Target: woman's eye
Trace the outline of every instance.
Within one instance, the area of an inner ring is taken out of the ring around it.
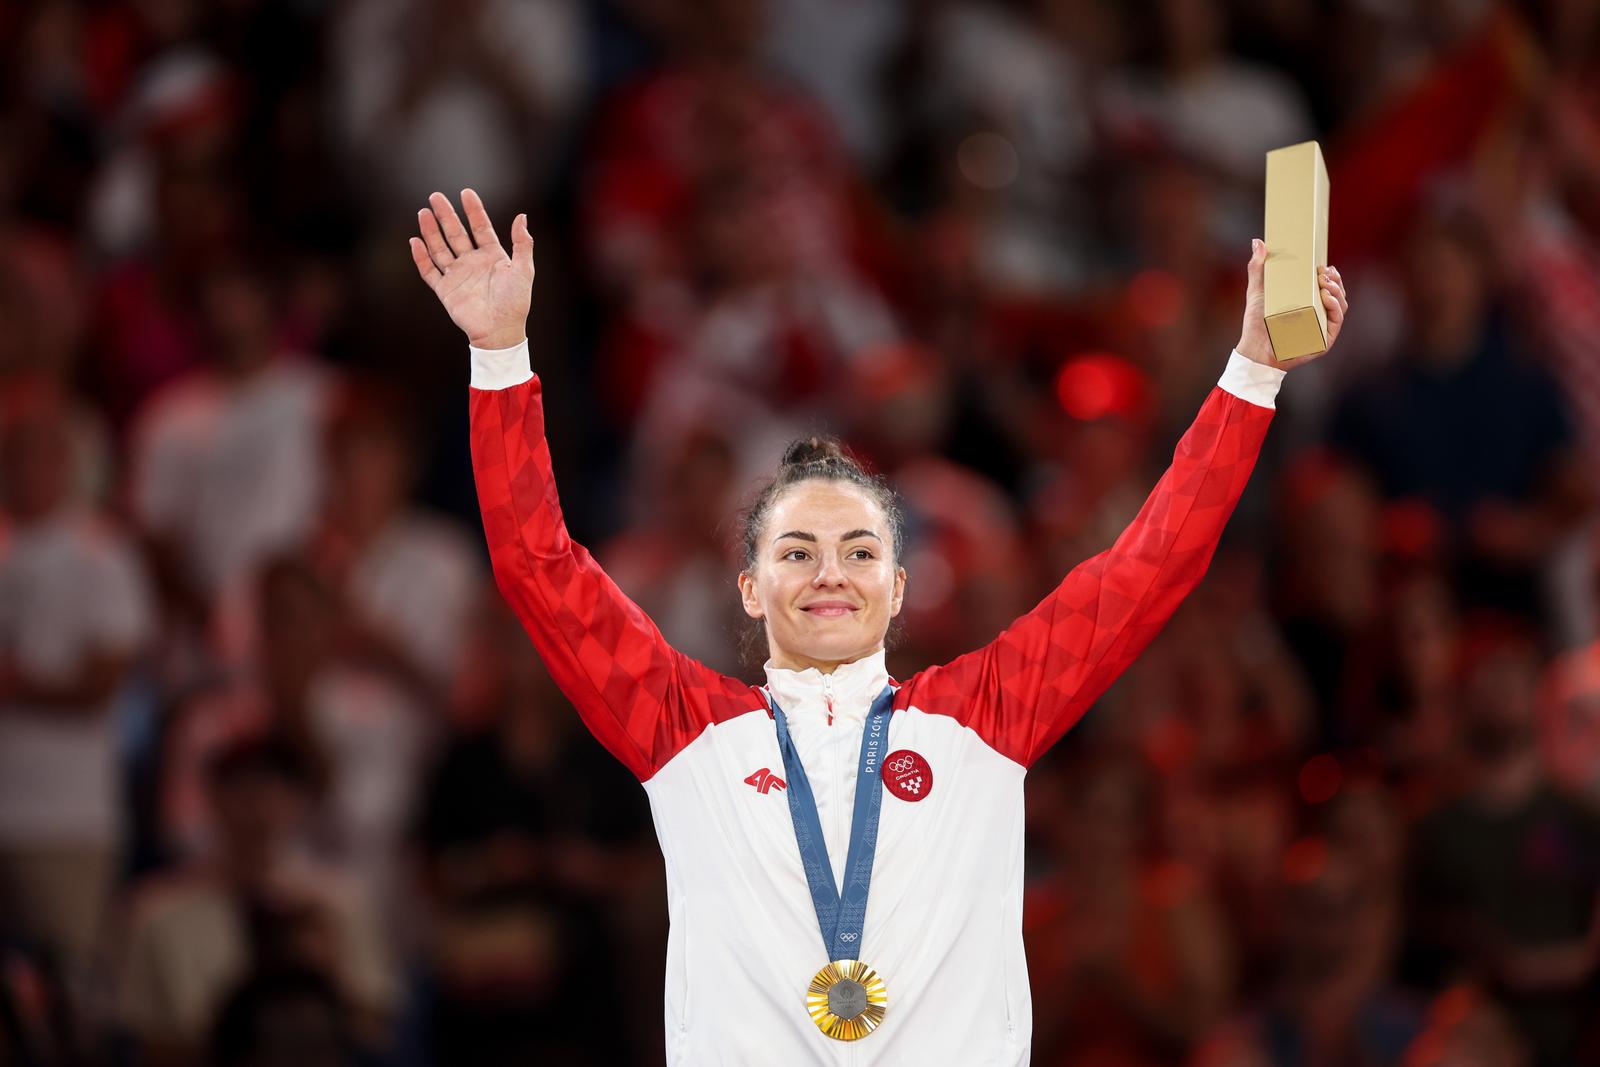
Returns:
[[[874,557],[869,549],[862,548],[853,551],[850,555],[851,558],[858,559],[865,559],[869,560]]]
[[[808,558],[808,553],[802,549],[791,549],[784,554],[783,558],[787,560],[803,560]]]

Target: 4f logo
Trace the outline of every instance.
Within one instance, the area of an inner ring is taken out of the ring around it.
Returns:
[[[753,786],[760,793],[764,795],[773,789],[782,790],[786,788],[786,783],[767,768],[763,767],[743,780],[746,784]]]

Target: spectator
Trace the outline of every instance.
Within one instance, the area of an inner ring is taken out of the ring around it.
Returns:
[[[1396,575],[1385,591],[1376,624],[1368,630],[1346,670],[1344,702],[1340,714],[1349,745],[1371,745],[1396,799],[1412,817],[1423,813],[1451,796],[1456,765],[1455,741],[1461,646],[1461,624],[1449,585],[1442,575],[1426,569]]]
[[[1396,885],[1319,835],[1301,839],[1286,855],[1287,918],[1280,970],[1266,1004],[1253,1018],[1235,1022],[1208,1040],[1195,1055],[1195,1067],[1222,1067],[1229,1064],[1259,1064],[1263,1067],[1401,1067],[1407,1050],[1424,1026],[1421,1005],[1388,980],[1398,943]]]
[[[320,492],[319,439],[332,388],[328,374],[314,363],[278,350],[276,295],[265,264],[236,260],[213,264],[202,287],[199,310],[212,363],[185,375],[155,397],[141,413],[132,445],[131,510],[150,538],[152,557],[175,619],[205,628],[225,594],[234,595],[269,554],[295,545],[309,531]],[[239,636],[221,636],[223,656],[239,656]]]
[[[1308,139],[1313,132],[1308,106],[1297,85],[1280,73],[1238,59],[1227,52],[1229,7],[1218,0],[1159,0],[1156,30],[1157,70],[1151,79],[1130,81],[1124,97],[1125,123],[1147,124],[1153,134],[1225,181],[1227,192],[1214,222],[1231,246],[1242,246],[1259,231],[1259,194],[1264,185],[1264,152]]]
[[[316,818],[318,848],[342,862],[363,893],[363,904],[394,920],[407,904],[400,863],[401,848],[420,770],[436,725],[428,699],[387,669],[349,654],[341,637],[343,618],[329,589],[307,562],[291,555],[270,561],[260,575],[257,599],[259,634],[255,663],[193,693],[175,709],[167,730],[160,807],[165,842],[180,858],[202,858],[212,846],[214,806],[208,803],[205,768],[220,751],[251,737],[271,732],[292,738],[308,761],[324,801]]]
[[[781,157],[730,161],[736,171],[697,190],[695,207],[681,222],[690,235],[684,269],[697,283],[664,302],[662,289],[641,290],[611,339],[604,383],[621,418],[660,419],[657,409],[682,407],[684,399],[720,386],[745,393],[744,405],[778,416],[803,419],[827,404],[826,383],[847,372],[864,348],[894,339],[897,324],[879,295],[840,255],[841,249],[821,244],[837,238],[833,190],[811,187],[808,172],[785,173]],[[753,115],[739,122],[764,120]]]
[[[153,633],[153,608],[137,554],[122,532],[87,506],[75,485],[82,439],[74,433],[74,413],[65,396],[46,382],[17,382],[0,397],[0,662],[0,923],[7,935],[33,941],[82,996],[117,872],[122,831],[117,702]]]
[[[727,673],[738,673],[740,660],[733,636],[745,622],[733,587],[726,581],[730,560],[728,531],[717,526],[718,518],[736,510],[735,481],[739,456],[725,434],[708,425],[691,431],[663,447],[639,449],[641,497],[652,502],[645,518],[606,543],[597,553],[612,576],[685,654]]]
[[[309,555],[329,586],[343,601],[349,652],[388,669],[442,700],[457,670],[470,612],[485,581],[477,554],[465,534],[450,521],[407,504],[415,474],[416,443],[405,433],[406,419],[398,398],[375,379],[349,383],[332,413],[327,439],[328,486],[320,524],[310,541]]]
[[[642,1050],[630,1050],[627,1034],[611,1024],[625,987],[621,976],[604,962],[619,955],[620,915],[636,906],[643,891],[661,891],[660,869],[641,835],[649,820],[637,786],[574,726],[578,719],[535,658],[526,655],[526,637],[499,602],[486,603],[475,628],[475,676],[484,683],[463,718],[478,725],[460,732],[446,748],[423,794],[420,837],[436,932],[430,964],[434,988],[430,1029],[434,1059],[484,1063],[516,1060],[579,1065],[636,1062]]]
[[[769,29],[764,46],[774,69],[793,78],[827,108],[831,120],[854,157],[871,170],[876,170],[893,132],[885,111],[885,83],[891,51],[898,45],[913,5],[890,3],[815,3],[810,0],[762,0]]]
[[[1433,812],[1418,826],[1412,860],[1412,970],[1416,979],[1436,985],[1457,975],[1479,976],[1496,990],[1516,1026],[1531,1045],[1537,1065],[1590,1063],[1599,1048],[1587,1030],[1596,1016],[1595,979],[1600,950],[1600,818],[1551,782],[1536,736],[1539,655],[1527,632],[1484,623],[1468,636],[1462,652],[1463,683],[1457,732],[1462,745],[1463,795]]]
[[[585,242],[605,295],[632,309],[660,314],[675,285],[692,284],[702,272],[726,274],[740,263],[760,263],[779,256],[808,276],[834,277],[849,269],[859,249],[863,223],[853,202],[854,176],[826,120],[813,102],[764,68],[759,61],[763,19],[761,0],[717,0],[714,9],[690,0],[670,0],[655,7],[652,29],[666,53],[666,62],[624,86],[603,103],[584,170],[589,190],[584,221]],[[718,242],[701,265],[696,242]],[[753,223],[760,241],[747,241]]]
[[[1352,739],[1337,735],[1353,724],[1337,715],[1347,704],[1341,689],[1350,684],[1353,662],[1380,609],[1380,505],[1372,486],[1361,473],[1325,454],[1306,454],[1283,473],[1277,517],[1282,531],[1282,550],[1272,587],[1284,636],[1299,663],[1318,702],[1318,733],[1324,742],[1349,743]]]
[[[927,56],[919,81],[899,91],[922,94],[911,102],[921,120],[934,126],[938,156],[923,167],[949,183],[949,199],[968,206],[975,226],[975,256],[986,278],[1004,293],[1071,294],[1095,285],[1106,260],[1105,235],[1096,207],[1104,155],[1102,124],[1108,67],[1125,43],[1118,6],[1097,0],[1030,0],[1016,4],[964,3],[930,5]]]
[[[1031,977],[1050,1000],[1035,1024],[1035,1061],[1044,1064],[1157,1064],[1165,1062],[1213,1024],[1227,1001],[1233,977],[1221,914],[1200,871],[1182,862],[1163,857],[1154,843],[1153,794],[1136,764],[1100,755],[1077,766],[1057,768],[1048,793],[1035,789],[1032,800],[1048,795],[1058,803],[1029,806],[1042,817],[1036,826],[1049,850],[1042,870],[1032,878],[1023,902]]]
[[[385,216],[410,218],[415,205],[436,189],[456,190],[471,183],[492,204],[526,204],[527,196],[551,177],[550,159],[555,158],[588,85],[586,27],[583,6],[573,0],[473,0],[465,5],[444,0],[360,0],[341,9],[328,36],[339,75],[335,95],[340,137],[363,189],[370,189]]]
[[[217,832],[212,848],[198,861],[176,874],[152,876],[132,890],[120,953],[115,995],[117,1020],[149,1064],[189,1063],[202,1048],[231,989],[252,972],[272,973],[308,969],[321,975],[352,1003],[370,1028],[392,1010],[395,993],[393,962],[382,939],[380,919],[337,871],[308,859],[306,832],[314,794],[314,775],[300,746],[290,739],[270,736],[230,745],[210,764],[208,790]]]
[[[1346,395],[1331,432],[1335,446],[1371,473],[1386,501],[1420,499],[1443,515],[1458,564],[1457,578],[1465,603],[1541,617],[1538,571],[1550,552],[1572,533],[1590,505],[1587,479],[1576,453],[1571,416],[1555,383],[1541,367],[1519,358],[1505,318],[1497,313],[1491,283],[1492,262],[1480,228],[1463,214],[1434,215],[1418,225],[1406,250],[1405,273],[1413,333],[1398,361]]]

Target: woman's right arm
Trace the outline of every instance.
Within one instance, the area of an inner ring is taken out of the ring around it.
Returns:
[[[436,192],[418,218],[422,237],[411,239],[413,262],[472,345],[471,442],[476,484],[497,585],[518,616],[554,678],[596,738],[642,780],[648,779],[710,724],[763,706],[751,687],[721,675],[671,648],[651,620],[611,581],[586,550],[568,537],[554,482],[544,427],[541,384],[531,369],[524,332],[533,278],[532,240],[523,214],[512,223],[513,253],[502,250],[478,196],[467,189],[462,195],[470,236],[446,198]]]

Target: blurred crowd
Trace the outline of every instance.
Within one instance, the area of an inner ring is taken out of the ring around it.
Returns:
[[[530,334],[569,525],[678,647],[723,671],[759,679],[733,582],[735,514],[791,436],[825,429],[894,481],[909,505],[908,594],[889,666],[899,678],[987,641],[1130,520],[1237,339],[1250,238],[1260,234],[1264,150],[1317,137],[1333,175],[1332,250],[1354,307],[1337,353],[1291,378],[1263,459],[1206,582],[1129,674],[1030,776],[1026,918],[1037,1063],[1051,1067],[1570,1067],[1600,1063],[1600,606],[1594,507],[1600,484],[1600,4],[1571,0],[31,0],[0,7],[0,1065],[622,1064],[659,1062],[665,883],[642,790],[585,734],[491,587],[466,448],[466,347],[414,274],[404,242],[429,191],[476,187],[501,225],[528,210],[540,264]]]

